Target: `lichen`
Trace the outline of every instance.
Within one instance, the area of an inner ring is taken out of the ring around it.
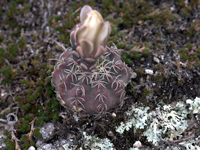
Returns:
[[[189,99],[185,102],[188,104],[190,104],[190,106],[189,110],[194,114],[200,113],[200,98],[197,97],[193,100]]]
[[[144,129],[143,134],[147,138],[148,142],[152,142],[154,145],[158,146],[161,139],[165,141],[173,141],[174,137],[179,139],[182,137],[182,133],[185,131],[188,126],[187,121],[186,119],[188,114],[193,113],[199,113],[200,104],[199,102],[199,98],[194,99],[196,100],[192,100],[188,99],[186,102],[191,105],[189,109],[186,108],[186,103],[180,102],[178,102],[175,104],[160,106],[154,111],[148,112],[149,108],[150,107],[144,107],[134,108],[126,113],[127,115],[132,117],[125,123],[121,122],[120,126],[116,127],[116,131],[121,134],[124,133],[125,130],[128,131],[133,127],[137,129]]]

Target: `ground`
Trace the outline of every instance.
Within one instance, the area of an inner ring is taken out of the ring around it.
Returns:
[[[134,131],[134,126],[131,131],[120,134],[116,132],[116,127],[120,125],[120,122],[126,122],[125,112],[133,107],[150,107],[151,111],[161,106],[200,97],[200,0],[178,0],[172,1],[160,0],[153,0],[149,1],[141,0],[126,1],[114,0],[103,1],[97,0],[88,1],[44,0],[37,1],[27,0],[0,0],[0,20],[0,87],[1,91],[0,104],[0,118],[5,119],[7,114],[12,113],[18,116],[18,121],[15,127],[15,137],[20,140],[16,143],[23,149],[27,149],[30,145],[34,145],[40,134],[34,131],[31,139],[28,138],[27,133],[31,133],[31,123],[34,119],[34,128],[39,129],[45,122],[52,122],[59,128],[56,134],[64,138],[67,137],[67,133],[73,133],[76,138],[75,144],[81,147],[81,135],[83,131],[90,135],[95,135],[101,138],[108,138],[114,145],[115,149],[127,149],[133,146],[134,142],[140,140],[143,145],[142,149],[161,149],[161,147],[155,146],[146,140],[146,137],[142,136],[142,130]],[[51,75],[57,60],[62,52],[70,46],[69,35],[74,25],[80,22],[79,14],[82,7],[86,4],[99,11],[105,19],[110,22],[112,29],[108,44],[109,47],[115,44],[118,48],[123,50],[122,58],[129,67],[131,67],[137,76],[128,85],[126,91],[127,98],[122,108],[113,109],[106,114],[100,117],[93,116],[80,118],[77,122],[73,115],[68,112],[64,118],[59,115],[62,112],[67,112],[58,102],[55,95],[54,89],[51,85]],[[193,118],[187,115],[187,119],[193,122],[189,129],[183,135],[183,139],[189,137],[189,132],[194,133],[193,139],[198,137],[200,133],[199,126],[199,117],[197,113]],[[15,141],[11,139],[10,132],[5,130],[7,149],[13,149],[16,145]],[[107,135],[109,131],[112,131],[112,136]],[[168,146],[168,142],[164,142],[163,145]],[[113,117],[112,113],[116,113],[116,117]],[[169,143],[175,145],[179,142]]]

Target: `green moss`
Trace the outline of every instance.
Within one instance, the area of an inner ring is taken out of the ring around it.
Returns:
[[[21,71],[20,69],[18,72],[19,75],[22,75],[23,73],[22,69]]]
[[[38,116],[42,116],[44,111],[42,106],[41,105],[37,105],[36,109],[37,108],[36,116],[37,115]]]
[[[5,60],[4,61],[5,58],[3,57],[6,57],[7,53],[6,54],[3,48],[0,48],[0,66],[2,66],[4,64]]]
[[[40,65],[41,70],[42,69],[46,69],[47,67],[47,63],[44,63]]]
[[[1,7],[0,10],[0,17],[3,13],[3,11]]]
[[[28,89],[27,92],[28,95],[30,95],[35,91],[32,89]]]
[[[196,34],[195,27],[193,24],[189,29],[185,29],[184,32],[184,34],[190,37],[194,36],[195,32]]]
[[[11,24],[11,28],[13,28],[18,27],[15,33],[14,31],[11,35],[15,37],[20,37],[21,33],[21,26],[13,23]]]
[[[126,44],[125,47],[125,49],[129,51],[130,50],[134,47],[131,45]]]
[[[35,68],[38,64],[38,60],[32,60],[31,63]]]
[[[52,107],[53,108],[55,109],[59,107],[60,105],[58,101],[56,100],[58,99],[51,99],[53,100]]]
[[[17,2],[15,3],[21,4],[25,1],[23,0],[14,0]]]
[[[189,5],[188,7],[185,7],[181,9],[181,13],[187,17],[189,17],[192,9]]]
[[[22,134],[27,133],[28,133],[29,130],[30,132],[30,127],[29,122],[22,119],[20,119],[20,122],[17,126],[18,132]]]
[[[9,47],[9,51],[12,56],[16,57],[17,55],[18,49],[17,44],[10,44]]]
[[[19,105],[20,108],[26,111],[28,111],[30,108],[31,106],[28,102],[27,104],[21,105]]]
[[[14,140],[11,140],[11,134],[9,134],[8,133],[7,138],[4,139],[4,141],[6,144],[6,149],[9,150],[14,150],[15,148],[15,144]]]
[[[4,40],[4,36],[2,35],[0,35],[0,42],[3,42]],[[1,9],[1,8],[0,7],[0,9]]]
[[[157,78],[159,82],[163,81],[163,76],[161,75],[157,75]]]
[[[132,58],[137,59],[141,58],[142,54],[138,53],[140,52],[134,51],[130,54],[129,53],[129,57]]]
[[[22,68],[26,70],[28,68],[26,63],[22,62],[21,61],[20,65]]]
[[[49,24],[51,25],[55,23],[61,19],[61,16],[52,16],[48,21]]]
[[[23,37],[19,39],[19,44],[18,44],[20,48],[24,48],[26,44],[25,39],[24,41],[24,37]]]
[[[51,115],[54,120],[58,121],[59,120],[59,116],[58,112],[55,112]]]
[[[42,137],[42,134],[40,132],[40,128],[36,128],[34,131],[34,136],[38,137]]]
[[[151,50],[147,48],[148,49],[145,49],[142,53],[145,55],[151,56]]]
[[[44,77],[47,76],[46,71],[47,70],[42,70],[44,71],[40,71],[39,74],[39,75]]]
[[[144,69],[143,68],[139,68],[135,70],[136,73],[140,75],[144,74]]]
[[[39,61],[40,60],[40,56],[38,55],[36,55],[35,58],[36,61]]]
[[[179,51],[180,55],[180,59],[183,61],[189,60],[188,59],[188,53],[189,53],[187,49],[180,49]]]
[[[28,138],[26,135],[22,135],[21,140],[20,138],[21,142],[25,142]]]
[[[135,86],[137,85],[136,82],[132,82],[132,85]]]
[[[52,98],[51,99],[51,103],[47,103],[46,108],[46,110],[49,112],[44,113],[44,121],[48,121],[52,119],[58,120],[59,118],[59,114],[58,114],[60,107],[60,105],[57,99],[56,98],[56,97]]]
[[[5,130],[3,134],[6,136],[9,136],[9,134],[8,130]]]
[[[21,9],[20,14],[24,14],[25,13],[30,12],[30,10],[31,6],[27,4],[25,4],[23,9]]]
[[[129,65],[130,67],[132,65],[132,61],[129,59],[125,59],[125,61],[124,59],[125,63]]]
[[[112,36],[116,34],[117,32],[117,26],[113,25],[112,27],[111,25],[111,32],[110,36]]]
[[[37,125],[42,126],[44,122],[42,117],[40,117],[36,120],[35,125]]]
[[[27,79],[23,79],[22,81],[21,79],[21,83],[27,85],[25,86],[29,86],[29,81]]]
[[[122,54],[122,58],[124,61],[127,57],[127,54],[123,52]]]
[[[2,79],[2,84],[10,83],[13,77],[14,77],[14,73],[12,71],[11,66],[2,66],[1,68],[1,72],[4,76],[3,81]]]
[[[116,26],[118,26],[118,25],[123,23],[125,21],[121,18],[117,18],[119,19],[116,19],[114,23],[115,23]]]
[[[24,119],[30,122],[34,119],[33,115],[26,114],[24,117]]]
[[[51,90],[53,88],[49,87],[48,86],[46,93],[45,91],[45,95],[49,98],[51,97],[54,92]]]
[[[43,93],[43,90],[42,92],[43,87],[41,86],[39,86],[36,90],[37,93]],[[42,83],[42,85],[43,85],[43,84]]]
[[[126,53],[122,53],[122,58],[125,62],[126,64],[131,65],[132,65],[132,61],[129,59],[127,54]]]
[[[22,138],[20,140],[22,143],[21,148],[25,150],[29,148],[30,146],[34,146],[34,144],[32,140],[26,135],[22,135]]]
[[[13,1],[9,7],[9,8],[12,13],[16,13],[17,11],[17,7],[16,9],[17,5],[15,1]]]
[[[44,113],[44,118],[42,119],[46,122],[50,121],[52,119],[49,114],[50,113]]]
[[[119,38],[123,36],[124,32],[122,31],[120,31],[116,33],[116,36]]]
[[[34,101],[34,97],[33,99],[32,95],[28,95],[27,98],[28,103],[29,102],[33,102]]]
[[[146,42],[145,45],[147,48],[150,48],[152,44],[151,42]]]
[[[15,100],[17,102],[19,102],[21,100],[20,97],[16,97]]]
[[[178,85],[182,86],[184,82],[184,79],[180,78],[178,78]]]
[[[122,42],[119,42],[117,45],[118,50],[119,49],[123,49],[125,46],[126,45]]]
[[[144,88],[143,92],[144,96],[148,96],[152,91],[146,88]]]
[[[45,80],[45,85],[47,85],[51,83],[51,78],[50,77],[46,77]]]

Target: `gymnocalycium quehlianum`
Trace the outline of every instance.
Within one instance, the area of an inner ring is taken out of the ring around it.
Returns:
[[[70,40],[72,47],[67,49],[64,53],[62,53],[55,67],[54,71],[52,75],[52,82],[56,89],[57,96],[61,104],[66,108],[73,111],[79,112],[82,114],[97,114],[106,112],[110,109],[118,106],[123,104],[125,96],[125,87],[130,81],[133,73],[131,68],[128,67],[121,59],[121,50],[117,49],[117,47],[113,46],[110,48],[106,46],[107,41],[109,37],[111,30],[109,22],[104,22],[104,21],[101,15],[98,11],[94,10],[89,6],[85,5],[81,10],[80,15],[80,19],[81,23],[77,24],[72,30],[70,36]]]

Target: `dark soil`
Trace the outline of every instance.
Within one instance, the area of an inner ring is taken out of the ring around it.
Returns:
[[[116,126],[127,120],[124,112],[131,109],[134,106],[148,106],[153,110],[159,105],[169,104],[174,102],[183,101],[200,97],[200,0],[194,0],[183,1],[179,0],[172,1],[158,0],[151,1],[139,0],[132,1],[126,0],[125,2],[108,0],[103,2],[99,0],[81,2],[79,1],[58,0],[54,1],[48,0],[35,1],[31,0],[0,0],[0,55],[0,86],[1,92],[0,103],[1,117],[4,118],[8,113],[15,112],[19,119],[19,123],[16,126],[16,135],[18,139],[30,131],[29,122],[36,118],[35,128],[39,127],[45,122],[53,122],[58,127],[56,140],[59,136],[66,138],[69,133],[75,135],[74,144],[81,146],[82,138],[82,132],[85,131],[90,135],[96,135],[100,138],[109,138],[114,145],[116,149],[123,150],[133,147],[133,143],[138,140],[142,141],[143,149],[162,149],[154,146],[141,136],[142,131],[133,129],[121,135],[115,131]],[[81,7],[86,4],[91,5],[93,9],[100,11],[104,18],[110,22],[112,26],[112,30],[108,45],[111,46],[113,42],[119,48],[124,50],[122,57],[137,75],[127,87],[127,98],[122,108],[110,110],[106,115],[99,116],[82,117],[76,122],[72,114],[67,113],[65,120],[58,114],[67,110],[60,106],[56,99],[53,87],[51,85],[50,77],[57,60],[64,49],[62,45],[66,48],[70,47],[69,36],[71,30],[75,24],[80,22],[79,17]],[[195,133],[197,138],[200,133],[194,128],[189,131]],[[147,68],[153,70],[153,74],[144,73]],[[24,142],[19,141],[19,146],[25,146]],[[112,131],[113,135],[108,137],[108,131]],[[117,117],[112,117],[111,113],[115,113]],[[168,143],[163,142],[162,145],[169,146]],[[28,124],[27,128],[21,125],[24,124]],[[187,138],[187,132],[183,135]],[[39,109],[42,113],[37,113]],[[36,142],[36,137],[32,142]]]

